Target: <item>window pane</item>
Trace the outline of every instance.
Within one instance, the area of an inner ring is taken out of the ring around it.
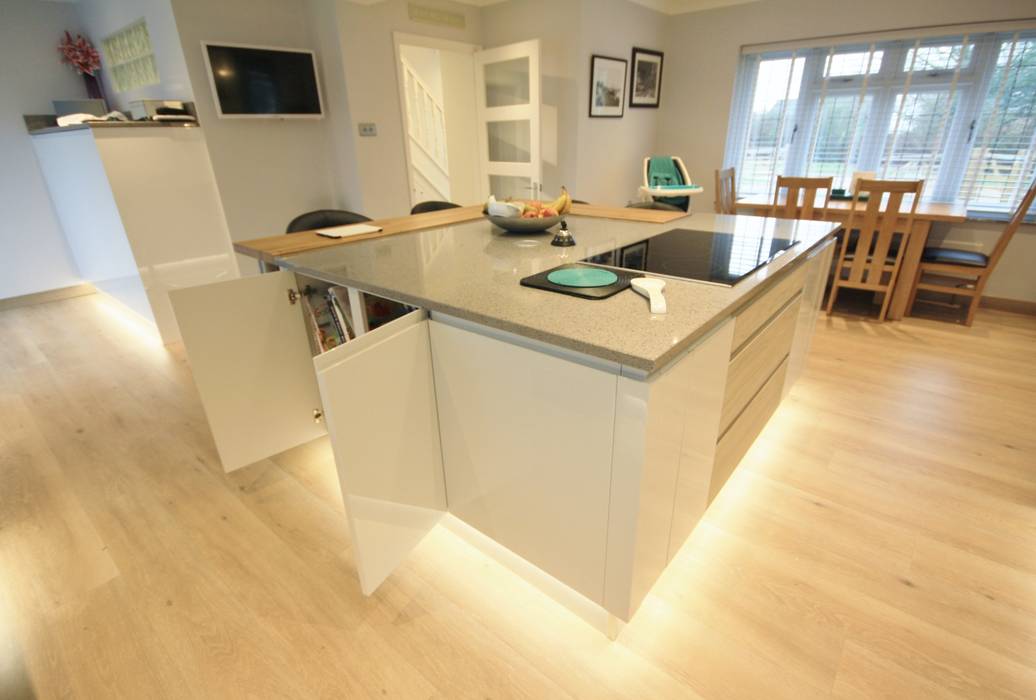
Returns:
[[[804,59],[784,58],[760,61],[750,117],[747,143],[740,168],[738,188],[745,194],[768,192],[771,188],[775,173],[782,173],[787,154],[787,147],[794,126],[792,117],[798,99],[802,78]]]
[[[532,182],[530,178],[522,176],[496,175],[489,175],[491,193],[499,200],[503,200],[509,197],[519,199],[525,199],[532,196]]]
[[[492,121],[487,123],[488,141],[488,159],[492,162],[519,162],[526,163],[530,162],[531,140],[531,129],[529,120],[511,120],[507,121]]]
[[[967,65],[970,61],[973,50],[973,44],[969,44],[962,49],[961,43],[932,46],[923,46],[918,48],[914,58],[915,50],[911,47],[907,52],[903,65],[903,70],[916,72],[954,70]]]
[[[862,75],[866,73],[877,74],[880,70],[884,52],[876,49],[871,60],[869,51],[834,54],[828,58],[825,67],[824,77],[837,77]],[[869,69],[867,63],[870,58]]]
[[[853,170],[864,169],[859,165],[860,146],[869,129],[873,105],[873,95],[866,95],[860,108],[854,134],[853,115],[859,101],[857,93],[827,96],[822,106],[816,131],[816,140],[808,167],[808,176],[813,177],[834,177],[833,187],[848,188]]]
[[[886,149],[886,161],[881,165],[884,177],[890,179],[927,180],[927,187],[931,187],[942,161],[942,140],[943,134],[953,115],[957,100],[951,100],[949,90],[912,92],[905,96],[897,95],[893,111],[893,120],[890,126],[896,133],[889,133]],[[895,122],[898,114],[898,128]]]
[[[486,107],[496,107],[528,104],[530,99],[529,91],[530,71],[528,57],[522,57],[504,61],[486,64],[484,70]]]
[[[975,127],[960,197],[972,208],[993,211],[1011,211],[1033,177],[1034,160],[1033,145],[1036,120],[1036,39],[1024,39],[1017,42],[1007,41],[1002,44],[991,84]]]

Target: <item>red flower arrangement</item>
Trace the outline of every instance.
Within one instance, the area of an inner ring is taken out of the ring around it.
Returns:
[[[78,74],[83,74],[94,76],[96,71],[100,68],[101,64],[100,54],[86,38],[78,34],[74,37],[66,30],[58,48],[62,55],[62,62],[71,65]]]

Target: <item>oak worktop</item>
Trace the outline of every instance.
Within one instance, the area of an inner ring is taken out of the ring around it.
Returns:
[[[381,231],[338,239],[319,236],[315,231],[305,231],[288,234],[279,234],[235,243],[234,248],[236,252],[270,263],[279,257],[355,243],[376,238],[454,225],[483,218],[483,205],[479,204],[404,216],[374,220],[371,224],[380,227]],[[686,212],[614,207],[584,204],[573,204],[570,215],[649,223],[666,223],[686,216]]]
[[[461,223],[337,245],[264,259],[281,267],[325,281],[351,287],[567,349],[622,366],[629,374],[644,376],[660,370],[794,265],[803,255],[835,232],[837,224],[814,221],[785,221],[767,218],[699,213],[657,223],[571,215],[567,219],[577,245],[565,249],[549,245],[553,234],[519,235],[505,233],[480,216]],[[731,232],[750,240],[769,237],[789,237],[801,241],[770,263],[732,287],[692,281],[667,280],[665,293],[670,311],[664,315],[650,315],[646,300],[629,289],[605,300],[588,300],[520,286],[520,279],[564,263],[575,262],[674,228]]]

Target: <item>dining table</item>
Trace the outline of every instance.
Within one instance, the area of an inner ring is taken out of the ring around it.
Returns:
[[[887,316],[888,320],[900,320],[906,315],[910,297],[932,226],[935,222],[960,223],[967,220],[967,210],[963,205],[923,201],[918,204],[911,229],[908,233],[906,246],[898,277],[894,286]],[[823,220],[846,222],[854,208],[861,215],[867,208],[867,201],[831,200],[825,209],[819,192],[814,211],[815,217]],[[741,213],[759,216],[768,216],[773,206],[772,196],[765,194],[740,197],[735,203],[736,209]],[[906,212],[899,212],[898,218],[906,225]],[[904,207],[908,212],[909,201],[904,199]]]

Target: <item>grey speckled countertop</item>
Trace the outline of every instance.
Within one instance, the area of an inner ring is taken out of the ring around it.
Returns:
[[[662,368],[770,284],[811,249],[837,230],[840,224],[814,221],[793,221],[699,213],[663,225],[569,216],[569,227],[578,245],[566,249],[550,246],[551,235],[518,235],[504,233],[485,220],[358,242],[277,259],[279,266],[333,283],[345,285],[617,363],[650,374]],[[647,300],[630,289],[604,300],[590,300],[519,286],[525,276],[638,241],[674,228],[731,232],[748,240],[762,236],[789,237],[801,241],[778,258],[731,288],[699,282],[666,279],[667,315],[651,315]]]

